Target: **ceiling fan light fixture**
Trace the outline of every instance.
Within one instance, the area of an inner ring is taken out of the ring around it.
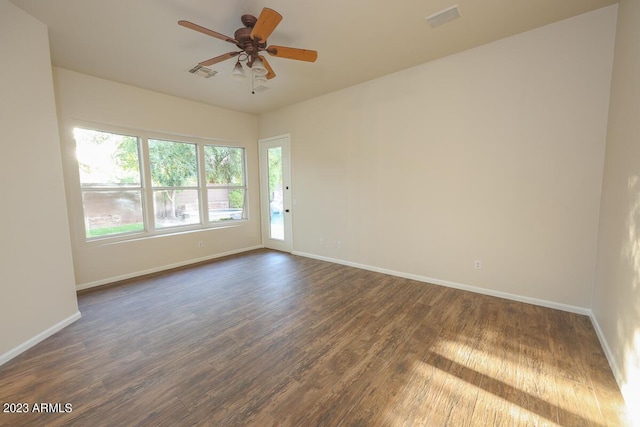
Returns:
[[[268,70],[265,67],[261,59],[260,58],[256,58],[253,62],[251,68],[253,75],[257,77],[265,76],[268,74]]]
[[[246,78],[246,75],[244,70],[239,60],[238,60],[235,65],[233,70],[232,73],[233,78],[238,79],[242,79]]]

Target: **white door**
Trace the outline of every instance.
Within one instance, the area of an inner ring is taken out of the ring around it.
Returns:
[[[290,139],[289,135],[259,140],[260,166],[261,200],[262,224],[263,243],[265,247],[290,253],[292,249],[291,206],[290,155]]]

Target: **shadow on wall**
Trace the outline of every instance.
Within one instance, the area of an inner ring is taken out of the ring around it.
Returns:
[[[623,344],[622,364],[620,368],[622,377],[622,393],[627,401],[634,422],[640,425],[640,407],[639,403],[640,389],[640,178],[636,176],[631,176],[628,181],[629,198],[631,202],[631,207],[627,218],[628,240],[623,250],[623,257],[632,269],[633,278],[628,285],[632,288],[627,292],[623,293],[628,302],[620,305],[623,309],[618,313],[617,328],[620,340]]]

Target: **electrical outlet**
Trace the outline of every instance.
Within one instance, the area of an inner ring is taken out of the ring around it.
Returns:
[[[480,260],[476,260],[474,263],[474,268],[476,269],[480,269],[482,268],[482,264]]]
[[[198,240],[198,248],[202,248],[204,247],[204,243],[201,239],[199,242]]]
[[[341,248],[341,244],[342,245],[340,240],[336,241],[336,246],[337,248]]]
[[[324,238],[320,238],[319,241],[319,245],[322,245],[320,246],[324,245]]]

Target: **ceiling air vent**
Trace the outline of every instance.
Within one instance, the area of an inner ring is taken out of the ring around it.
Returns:
[[[431,27],[434,28],[458,18],[461,16],[460,11],[457,4],[434,14],[425,18]]]
[[[207,79],[216,75],[217,71],[211,69],[204,66],[202,66],[198,64],[189,70],[189,72],[193,74]]]

